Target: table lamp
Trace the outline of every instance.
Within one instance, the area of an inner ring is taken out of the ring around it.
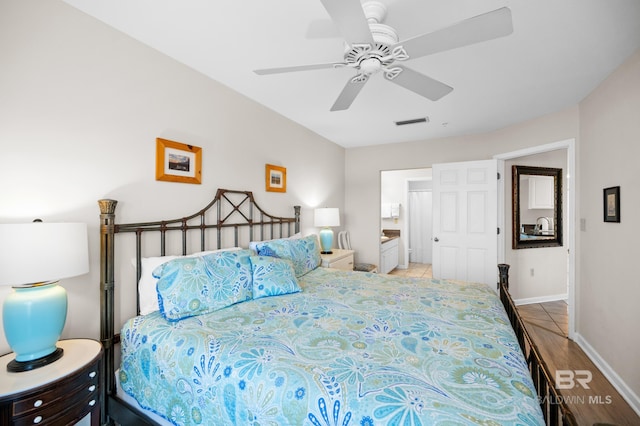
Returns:
[[[332,248],[334,234],[331,228],[332,227],[340,226],[339,209],[337,208],[318,208],[314,210],[314,226],[324,228],[319,232],[321,247],[321,254],[332,254],[331,248]]]
[[[43,366],[55,361],[63,356],[63,349],[56,346],[65,324],[67,311],[67,295],[65,289],[58,285],[58,280],[84,274],[89,271],[88,252],[87,227],[85,223],[44,223],[39,220],[32,223],[18,224],[0,224],[0,285],[11,285],[13,290],[3,303],[3,320],[5,336],[10,347],[15,354],[15,358],[7,366],[7,370],[11,372],[29,371]]]

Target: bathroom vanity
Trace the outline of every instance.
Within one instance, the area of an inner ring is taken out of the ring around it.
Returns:
[[[399,262],[399,236],[391,235],[385,233],[385,235],[381,236],[380,255],[380,273],[388,273],[397,267]]]

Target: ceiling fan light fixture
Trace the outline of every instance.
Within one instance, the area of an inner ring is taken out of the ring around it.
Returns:
[[[363,74],[367,75],[371,75],[376,73],[380,71],[382,66],[381,61],[377,58],[368,58],[360,61],[360,69]]]

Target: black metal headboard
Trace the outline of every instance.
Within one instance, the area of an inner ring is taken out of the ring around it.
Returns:
[[[135,233],[135,246],[136,284],[141,277],[141,261],[143,257],[143,235],[159,233],[160,256],[164,256],[167,252],[170,243],[180,242],[180,254],[185,255],[190,252],[232,247],[246,246],[250,242],[278,238],[288,237],[300,231],[300,206],[294,206],[294,217],[278,217],[267,213],[256,204],[252,192],[222,189],[218,189],[213,200],[201,210],[191,215],[176,219],[142,223],[116,224],[115,219],[116,200],[107,199],[99,200],[100,213],[100,249],[101,339],[105,352],[105,361],[103,365],[103,417],[113,408],[111,398],[116,393],[115,386],[114,346],[119,343],[120,339],[114,328],[115,317],[114,294],[116,285],[115,278],[115,233]],[[139,313],[140,303],[136,285],[136,312]]]

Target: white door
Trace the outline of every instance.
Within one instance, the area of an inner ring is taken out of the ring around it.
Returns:
[[[459,163],[435,164],[433,170],[433,277],[439,279],[452,279],[485,283],[495,290],[497,281],[497,160],[487,160]]]

